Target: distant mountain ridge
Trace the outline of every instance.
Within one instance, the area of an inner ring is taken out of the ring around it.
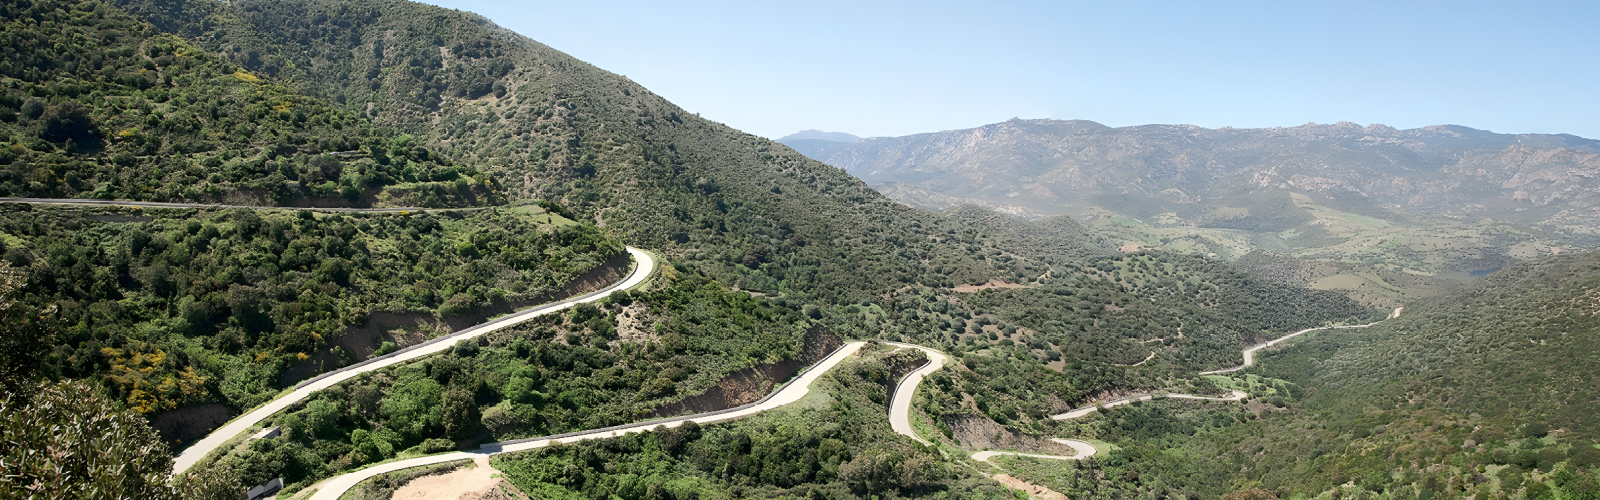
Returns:
[[[780,138],[777,142],[781,143],[810,158],[816,158],[829,155],[833,152],[843,149],[854,143],[859,142],[862,138],[844,132],[828,132],[813,129],[803,131]]]
[[[821,152],[816,159],[847,170],[871,184],[906,183],[943,196],[1013,205],[1048,214],[1075,213],[1084,205],[1122,205],[1141,217],[1182,210],[1199,202],[1276,190],[1359,198],[1409,211],[1466,218],[1489,217],[1556,226],[1587,225],[1600,220],[1600,141],[1564,134],[1501,134],[1448,124],[1404,130],[1378,124],[1363,126],[1348,122],[1259,129],[1210,129],[1189,125],[1151,125],[1115,128],[1084,120],[1015,119],[981,127],[897,137],[871,138]]]
[[[836,142],[853,143],[862,140],[862,138],[848,133],[840,132],[829,132],[813,129],[808,129],[778,139],[778,142],[785,143],[789,141],[802,140],[819,140]]]

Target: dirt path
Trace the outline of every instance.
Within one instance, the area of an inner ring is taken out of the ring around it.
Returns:
[[[1149,401],[1155,399],[1156,395],[1148,394],[1142,394],[1077,409],[1061,414],[1049,416],[1054,420],[1068,420],[1080,418],[1096,411],[1101,407],[1108,408],[1129,404],[1138,401]],[[1186,394],[1168,394],[1161,396],[1166,398],[1187,399],[1217,401],[1240,401],[1247,398],[1248,394],[1234,389],[1228,397],[1211,397]]]
[[[1255,352],[1300,335],[1315,331],[1331,329],[1344,329],[1367,328],[1397,317],[1403,312],[1404,307],[1398,307],[1384,320],[1362,325],[1352,325],[1311,328],[1298,331],[1253,347],[1246,348],[1243,352],[1244,364],[1239,367],[1203,372],[1199,375],[1209,375],[1236,372],[1244,369],[1253,365]]]
[[[991,477],[999,482],[1009,487],[1023,491],[1033,498],[1043,500],[1068,500],[1067,496],[1043,486],[1030,483],[1006,474],[998,474]]]

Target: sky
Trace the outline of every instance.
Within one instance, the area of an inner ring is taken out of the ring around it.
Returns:
[[[868,136],[894,136],[974,127],[1015,118],[1086,119],[1113,126],[1169,124],[1249,128],[1346,121],[1409,128],[1449,123],[1504,133],[1565,133],[1600,139],[1600,28],[1600,2],[1158,2],[1154,1],[1078,2],[681,2],[432,0],[428,3],[482,14],[500,25],[638,83],[690,111],[750,133],[774,139],[806,128]]]

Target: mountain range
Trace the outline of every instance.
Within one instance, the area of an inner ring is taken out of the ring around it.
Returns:
[[[1152,125],[1115,128],[1088,121],[1012,120],[971,129],[859,140],[818,153],[816,159],[844,169],[870,183],[905,183],[939,195],[1053,214],[1081,213],[1086,206],[1114,206],[1144,218],[1167,212],[1192,213],[1197,217],[1255,193],[1286,191],[1365,200],[1369,205],[1461,219],[1493,218],[1556,228],[1592,227],[1600,204],[1600,141],[1568,135],[1504,134],[1446,125],[1403,130],[1377,124],[1363,127],[1349,122],[1260,129],[1210,129],[1185,125]],[[1201,224],[1236,225],[1237,217],[1215,216]]]
[[[307,498],[352,475],[484,445],[579,433],[596,439],[500,454],[483,470],[459,461],[381,474],[350,489],[350,498],[385,498],[433,473],[477,470],[493,498],[1018,498],[1018,480],[1035,493],[1104,498],[1594,498],[1596,428],[1584,419],[1592,389],[1594,258],[1553,254],[1582,248],[1593,142],[1571,136],[1507,136],[1449,127],[1405,131],[1345,124],[1247,131],[1160,126],[1113,129],[1088,122],[1014,121],[966,131],[887,139],[810,131],[783,140],[819,147],[802,151],[700,117],[641,86],[473,14],[400,0],[28,0],[0,5],[0,131],[11,144],[1,152],[0,249],[0,431],[0,497],[26,497],[51,486],[77,497],[236,499],[252,485],[281,484],[280,498]],[[733,422],[656,428],[654,419],[754,402],[844,345],[861,350],[820,373],[804,398]],[[537,316],[527,307],[588,291],[647,267],[636,287]],[[1313,330],[1236,372],[1243,348]],[[222,435],[218,426],[262,407],[271,411],[250,434]],[[286,389],[339,368],[362,370],[316,391]],[[174,476],[170,454],[199,448],[201,457]],[[651,425],[651,430],[614,438],[613,425]],[[459,337],[479,321],[509,321]],[[1114,409],[1095,405],[1144,395]],[[1517,398],[1538,411],[1510,411]]]

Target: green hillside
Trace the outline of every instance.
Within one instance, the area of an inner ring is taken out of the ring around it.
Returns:
[[[67,197],[167,201],[228,202],[233,204],[323,206],[457,206],[501,201],[500,190],[472,167],[464,166],[388,127],[376,127],[363,118],[214,55],[184,39],[161,31],[100,1],[13,2],[0,7],[6,21],[0,43],[0,143],[0,195],[34,197]]]
[[[181,445],[227,417],[275,396],[282,385],[572,291],[580,275],[615,271],[622,242],[660,253],[660,274],[647,288],[495,333],[437,356],[373,373],[314,395],[273,418],[285,439],[244,443],[198,469],[222,484],[255,483],[282,473],[293,491],[365,464],[509,439],[638,421],[667,411],[757,397],[816,354],[816,338],[905,340],[936,347],[957,356],[962,371],[920,408],[934,418],[989,419],[1011,433],[1052,430],[1045,414],[1108,392],[1189,386],[1196,371],[1233,365],[1240,346],[1310,326],[1366,321],[1379,313],[1341,296],[1256,278],[1215,260],[1164,254],[1119,255],[1069,217],[1026,222],[974,207],[939,215],[896,204],[841,170],[802,157],[787,147],[699,118],[634,84],[466,13],[400,1],[200,2],[42,3],[8,6],[8,21],[35,31],[33,46],[57,50],[55,26],[115,24],[144,37],[98,35],[94,42],[150,55],[161,73],[190,67],[151,55],[149,39],[183,48],[206,99],[167,99],[162,117],[197,112],[198,129],[160,128],[163,148],[190,134],[218,144],[214,150],[139,156],[145,177],[104,179],[114,189],[153,183],[176,189],[226,182],[235,189],[212,197],[111,195],[126,198],[304,204],[479,204],[485,209],[447,212],[335,215],[296,211],[5,208],[3,258],[26,272],[23,303],[61,318],[41,336],[43,376],[92,381]],[[676,462],[674,477],[706,477],[708,495],[781,495],[811,483],[842,498],[869,497],[885,486],[908,496],[1004,494],[960,463],[911,446],[880,425],[881,404],[842,379],[833,415],[795,408],[794,423],[849,417],[860,429],[799,431],[793,423],[752,422],[746,435],[762,442],[846,440],[858,472],[779,478],[754,469],[712,478],[707,459]],[[264,95],[326,114],[225,114],[259,127],[225,144],[209,128],[210,105]],[[349,181],[360,192],[272,191],[306,185],[310,167],[336,165],[340,172],[374,172],[378,183]],[[60,142],[52,154],[101,169],[126,146],[100,135],[101,151]],[[155,115],[102,104],[85,96],[96,130]],[[276,146],[295,138],[353,138],[354,144]],[[171,86],[138,89],[139,96],[190,88],[177,77]],[[34,118],[22,117],[15,130],[42,133]],[[161,162],[194,161],[180,176]],[[715,430],[701,451],[728,444]],[[52,94],[41,106],[65,106],[69,97]],[[133,89],[97,83],[100,96]],[[901,462],[914,464],[912,482],[896,471]],[[29,192],[38,196],[87,196],[74,191]],[[629,456],[638,442],[602,452]],[[30,156],[11,164],[39,168]]]
[[[1121,445],[1125,451],[1080,468],[1029,464],[1034,477],[1085,497],[1117,497],[1130,494],[1129,487],[1084,478],[1120,476],[1136,470],[1144,483],[1207,497],[1250,487],[1265,488],[1284,498],[1342,495],[1383,498],[1463,498],[1588,499],[1600,494],[1600,381],[1597,365],[1600,325],[1594,317],[1595,297],[1600,289],[1600,255],[1586,254],[1548,259],[1502,270],[1463,291],[1411,305],[1401,317],[1370,329],[1316,334],[1264,355],[1245,376],[1278,383],[1279,389],[1246,406],[1163,401],[1092,418],[1080,430]]]

